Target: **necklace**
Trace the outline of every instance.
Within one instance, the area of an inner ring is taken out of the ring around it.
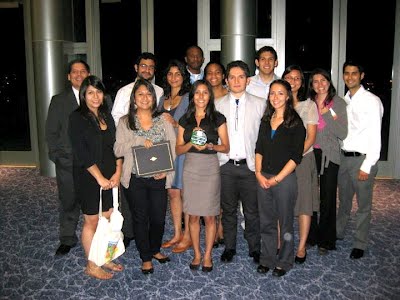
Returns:
[[[171,111],[172,107],[173,107],[175,102],[174,101],[175,98],[179,96],[178,94],[173,97],[170,97],[169,101],[169,105],[166,109],[167,111]]]

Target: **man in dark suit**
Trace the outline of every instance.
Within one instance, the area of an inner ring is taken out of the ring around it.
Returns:
[[[90,74],[90,69],[87,63],[78,59],[70,62],[68,66],[68,79],[71,84],[65,91],[57,95],[53,96],[49,108],[46,123],[46,139],[48,146],[50,160],[54,162],[56,167],[56,176],[59,198],[59,233],[60,245],[56,251],[56,255],[64,255],[68,253],[72,247],[74,247],[78,241],[76,234],[76,230],[80,214],[80,207],[75,197],[72,174],[72,164],[73,160],[72,156],[70,140],[68,134],[68,128],[69,116],[79,105],[79,89],[83,80]]]
[[[226,116],[230,146],[229,154],[218,153],[221,176],[221,198],[222,220],[225,246],[225,250],[221,256],[221,262],[231,262],[236,252],[237,222],[237,212],[239,201],[242,203],[245,222],[245,230],[244,235],[249,247],[249,256],[253,258],[254,262],[259,263],[261,242],[259,217],[257,197],[257,183],[255,175],[255,148],[261,119],[266,107],[266,100],[246,93],[246,87],[249,83],[249,67],[244,61],[233,61],[227,65],[226,74],[226,81],[230,92],[219,100],[216,104],[216,109]]]

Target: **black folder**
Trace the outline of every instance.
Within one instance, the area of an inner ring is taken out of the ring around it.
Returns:
[[[136,174],[139,176],[147,176],[170,171],[174,170],[174,163],[173,158],[171,152],[171,146],[169,141],[164,141],[166,142],[154,143],[151,148],[146,148],[142,146],[133,147],[133,155],[134,161],[136,168]]]

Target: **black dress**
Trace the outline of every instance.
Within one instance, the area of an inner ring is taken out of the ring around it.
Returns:
[[[116,170],[116,158],[114,154],[113,147],[115,140],[115,127],[107,121],[107,130],[101,130],[96,123],[92,120],[85,118],[79,114],[74,113],[71,117],[70,124],[70,132],[74,156],[74,166],[73,171],[74,183],[76,190],[76,195],[81,205],[82,213],[89,215],[94,215],[99,213],[100,187],[95,178],[91,175],[87,169],[92,165],[96,164],[105,178],[110,179]],[[102,211],[107,211],[113,206],[112,199],[112,190],[102,191]],[[86,153],[86,155],[81,155],[81,153]]]

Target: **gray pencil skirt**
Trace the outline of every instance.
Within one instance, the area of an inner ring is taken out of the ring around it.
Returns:
[[[217,154],[186,153],[183,171],[183,211],[191,215],[202,216],[217,216],[220,212],[220,169]]]

